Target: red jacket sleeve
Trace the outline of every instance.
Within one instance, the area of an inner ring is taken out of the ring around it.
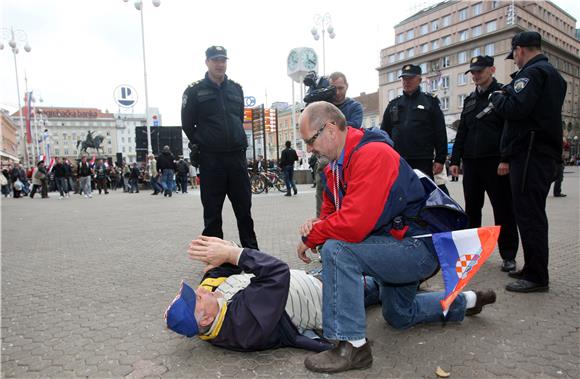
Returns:
[[[392,186],[398,176],[399,168],[399,156],[387,145],[383,143],[369,143],[358,150],[352,157],[348,166],[343,174],[347,185],[347,192],[343,199],[340,209],[330,214],[320,222],[316,223],[304,243],[311,248],[322,244],[329,239],[335,239],[350,242],[360,242],[372,231],[384,209]],[[325,194],[323,210],[328,210],[335,207]]]

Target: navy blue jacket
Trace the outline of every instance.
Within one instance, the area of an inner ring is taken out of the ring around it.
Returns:
[[[324,351],[333,347],[331,343],[325,340],[316,340],[300,335],[285,310],[290,284],[290,272],[287,264],[274,257],[256,250],[245,248],[239,257],[238,267],[245,272],[256,275],[251,280],[250,285],[233,296],[227,306],[225,317],[218,335],[214,338],[207,341],[214,345],[236,351],[253,351],[284,347],[293,347],[317,351]],[[226,271],[221,266],[215,269],[218,276],[223,276]],[[211,270],[207,273],[212,276]]]
[[[361,104],[357,101],[350,98],[346,98],[345,102],[337,106],[345,116],[348,125],[358,129],[362,128],[363,114],[363,108]]]

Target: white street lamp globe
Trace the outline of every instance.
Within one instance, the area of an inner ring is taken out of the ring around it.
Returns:
[[[0,50],[3,50],[4,49],[4,45],[1,41],[0,43]]]
[[[24,47],[24,49],[26,52],[30,52],[31,51],[31,47],[28,42],[27,42]]]
[[[19,52],[19,51],[18,47],[14,47],[12,50],[14,54],[18,54]]]
[[[159,7],[161,3],[161,1],[159,0],[153,0],[152,3],[155,7]]]
[[[127,3],[129,1],[127,0],[123,0],[123,2]]]
[[[142,2],[139,0],[135,2],[134,5],[137,10],[140,11],[142,7]]]
[[[318,31],[317,30],[316,26],[315,28],[314,26],[311,30],[311,34],[314,36],[316,36]]]
[[[314,38],[317,42],[318,41],[320,37],[317,33],[316,35],[315,33]]]
[[[16,41],[13,39],[12,38],[9,42],[9,46],[14,49],[16,46]]]
[[[327,29],[328,33],[331,34],[334,32],[334,29],[332,25],[329,25]]]
[[[329,37],[332,39],[334,39],[336,35],[333,31],[332,33],[329,34]]]

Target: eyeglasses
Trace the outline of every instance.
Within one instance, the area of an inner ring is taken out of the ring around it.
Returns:
[[[306,145],[312,146],[320,134],[321,134],[328,122],[325,122],[321,128],[310,138],[309,139],[305,139],[304,141]]]

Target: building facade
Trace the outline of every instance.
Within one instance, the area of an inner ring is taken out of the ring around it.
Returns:
[[[3,165],[18,162],[20,161],[19,157],[18,128],[19,128],[15,121],[10,116],[8,111],[0,108],[0,159]]]
[[[420,65],[423,73],[422,90],[436,94],[439,98],[447,126],[452,125],[460,116],[464,100],[474,89],[470,75],[465,74],[471,58],[478,55],[488,55],[494,57],[498,82],[509,83],[511,73],[518,70],[513,61],[504,59],[511,49],[511,39],[517,32],[535,30],[542,35],[542,50],[568,83],[568,90],[563,107],[563,119],[565,130],[580,127],[580,44],[575,27],[577,21],[551,1],[445,1],[422,10],[395,26],[395,45],[386,48],[381,51],[381,63],[379,69],[379,106],[381,117],[389,101],[402,94],[402,86],[399,76],[405,63]]]
[[[379,93],[377,92],[367,94],[363,92],[358,96],[353,99],[360,102],[363,108],[363,117],[362,128],[380,128],[382,114],[379,113]]]

